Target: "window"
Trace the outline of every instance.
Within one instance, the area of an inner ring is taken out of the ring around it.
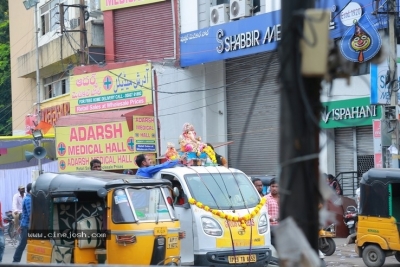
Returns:
[[[40,7],[41,32],[42,36],[48,33],[49,32],[57,30],[60,28],[59,19],[60,19],[59,12],[59,4],[62,3],[66,2],[66,0],[52,0]],[[65,21],[69,21],[68,11],[67,7],[64,7],[64,19]]]
[[[66,73],[62,73],[44,79],[44,93],[45,99],[49,99],[55,97],[69,93],[70,89],[69,82],[69,77],[64,74]]]
[[[244,175],[240,173],[230,174],[232,173],[209,173],[203,174],[192,174],[184,175],[191,194],[196,200],[213,209],[225,210],[228,209],[242,209],[255,207],[260,202],[260,197],[258,193],[255,189],[251,181]]]

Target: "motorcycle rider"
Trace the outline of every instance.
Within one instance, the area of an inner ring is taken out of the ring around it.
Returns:
[[[13,196],[12,207],[14,222],[16,226],[20,226],[19,225],[20,214],[22,213],[22,205],[23,199],[25,195],[25,186],[21,185],[18,188],[18,193],[17,193]]]

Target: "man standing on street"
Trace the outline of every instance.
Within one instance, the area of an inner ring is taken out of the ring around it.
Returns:
[[[25,193],[25,188],[22,184],[18,187],[18,191],[20,191],[13,196],[12,207],[14,222],[16,226],[20,226],[19,225],[20,214],[22,213],[22,204]]]
[[[270,182],[270,193],[265,196],[267,200],[267,202],[266,202],[271,228],[271,244],[275,246],[275,235],[273,229],[275,227],[278,225],[279,217],[279,201],[278,184],[275,179],[274,177]]]
[[[4,229],[2,214],[1,205],[1,201],[0,203],[0,262],[1,264],[5,248],[5,244]]]
[[[23,201],[22,210],[22,217],[18,231],[21,235],[21,239],[19,244],[15,251],[13,259],[13,263],[16,262],[20,262],[23,252],[24,251],[27,244],[28,232],[29,227],[30,223],[31,205],[31,196],[30,194],[32,185],[30,182],[27,186],[27,193]]]
[[[256,189],[262,198],[264,196],[263,191],[263,184],[261,180],[262,179],[256,178],[255,177],[252,181]]]

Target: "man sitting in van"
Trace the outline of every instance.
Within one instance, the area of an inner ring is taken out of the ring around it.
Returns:
[[[180,162],[181,162],[181,159],[174,160],[165,162],[166,163],[155,165],[153,167],[153,162],[150,156],[145,154],[141,154],[137,156],[135,161],[137,165],[139,168],[136,174],[138,176],[145,178],[152,178],[152,176],[161,170],[167,168],[171,168],[175,166]]]

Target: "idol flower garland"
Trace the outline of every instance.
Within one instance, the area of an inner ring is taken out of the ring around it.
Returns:
[[[266,202],[266,198],[263,197],[259,203],[254,209],[252,212],[240,217],[237,215],[229,215],[224,213],[223,211],[212,209],[208,206],[205,205],[200,202],[196,201],[194,198],[190,198],[189,201],[190,204],[202,209],[215,215],[220,217],[220,218],[235,222],[240,222],[241,227],[246,230],[246,221],[247,221],[255,217],[260,211],[263,206]]]
[[[207,146],[203,148],[203,153],[204,151],[215,165],[217,162],[214,150],[209,146]]]

